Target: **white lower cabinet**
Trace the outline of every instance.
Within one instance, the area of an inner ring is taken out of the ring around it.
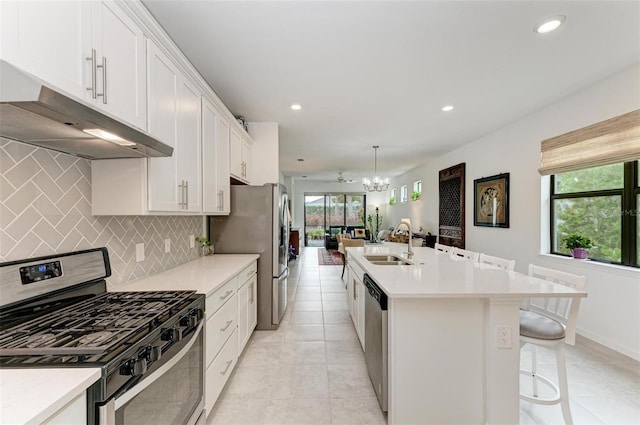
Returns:
[[[210,413],[216,401],[228,379],[236,363],[239,354],[235,329],[232,334],[207,370],[206,371],[206,385],[205,406],[207,413]]]
[[[213,293],[206,298],[205,305],[206,314],[205,341],[206,346],[205,355],[205,406],[207,415],[211,412],[215,403],[235,366],[237,359],[241,354],[256,325],[257,313],[256,307],[257,285],[257,262],[253,262],[230,279]]]
[[[364,350],[365,326],[365,319],[364,315],[365,305],[365,293],[366,289],[362,281],[364,272],[362,270],[359,266],[353,263],[349,263],[348,279],[347,284],[348,306],[351,317],[357,334],[362,347]]]

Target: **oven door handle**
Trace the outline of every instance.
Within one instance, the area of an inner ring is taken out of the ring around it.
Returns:
[[[195,332],[193,332],[190,340],[180,351],[170,358],[161,366],[151,374],[124,393],[119,397],[115,397],[110,400],[104,405],[99,407],[100,424],[109,424],[113,423],[113,418],[116,410],[123,406],[136,396],[179,362],[189,351],[195,343],[203,327],[203,321],[198,326]]]

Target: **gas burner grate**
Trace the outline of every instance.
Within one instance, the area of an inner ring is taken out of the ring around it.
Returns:
[[[178,312],[196,291],[158,291],[151,292],[107,293],[72,305],[68,307],[4,330],[0,334],[0,356],[93,356],[109,352],[114,347],[128,341],[134,334],[150,331]]]

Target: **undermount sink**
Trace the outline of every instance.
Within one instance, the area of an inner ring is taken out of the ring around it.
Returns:
[[[375,265],[412,265],[413,263],[403,258],[393,254],[384,255],[380,254],[373,254],[369,255],[364,255],[365,259]]]

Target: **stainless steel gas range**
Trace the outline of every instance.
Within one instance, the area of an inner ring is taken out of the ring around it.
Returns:
[[[106,279],[111,273],[106,247],[5,263],[0,264],[0,368],[17,368],[95,367],[101,369],[101,378],[87,390],[87,424],[193,424],[201,420],[204,403],[203,334],[204,296],[191,291],[170,291],[106,293]]]

